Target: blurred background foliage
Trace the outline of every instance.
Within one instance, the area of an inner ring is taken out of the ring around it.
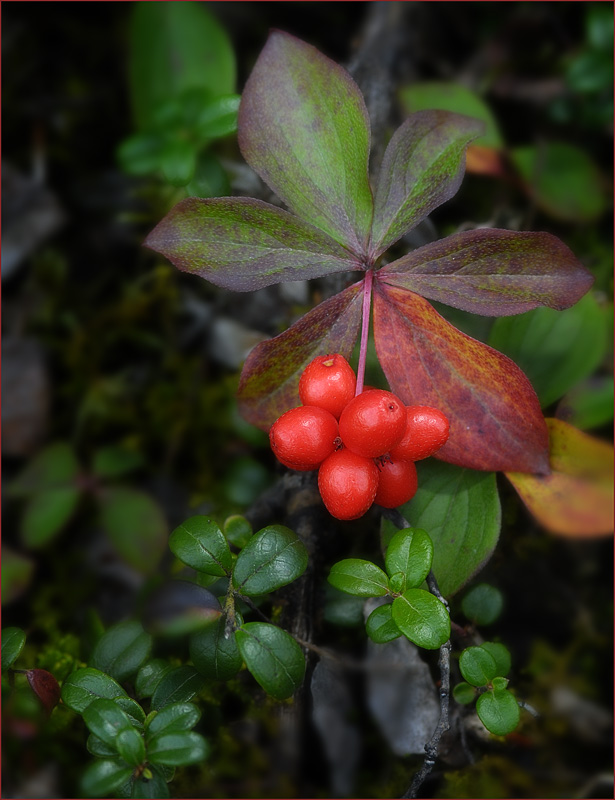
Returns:
[[[180,198],[234,193],[273,199],[239,155],[235,133],[239,94],[271,26],[292,32],[343,64],[350,64],[370,25],[370,3],[14,3],[3,7],[2,332],[3,511],[2,578],[3,625],[20,625],[29,635],[21,662],[49,670],[60,680],[87,659],[103,629],[133,613],[155,575],[176,569],[167,549],[167,532],[191,514],[208,513],[219,519],[247,509],[277,477],[266,436],[239,419],[234,399],[241,363],[254,343],[279,332],[336,288],[324,281],[271,287],[248,295],[231,294],[179,272],[140,245],[146,234]],[[412,111],[434,106],[484,118],[488,131],[468,152],[468,174],[458,195],[399,244],[407,249],[467,227],[488,226],[551,231],[564,240],[596,277],[593,290],[565,313],[542,309],[494,322],[442,307],[438,310],[463,330],[510,355],[530,376],[547,416],[556,416],[604,439],[612,438],[613,402],[612,142],[613,126],[613,6],[609,3],[418,3],[391,12],[390,32],[404,41],[379,90],[394,97],[385,137]],[[504,742],[470,741],[477,761],[469,767],[453,750],[425,788],[428,797],[609,797],[612,649],[611,543],[607,540],[576,541],[549,537],[527,514],[508,485],[501,482],[504,524],[500,546],[481,577],[498,587],[506,600],[496,631],[512,650],[519,693],[542,714]],[[206,711],[201,729],[216,742],[212,762],[189,769],[172,784],[177,796],[328,796],[331,784],[311,768],[323,753],[306,754],[303,785],[270,768],[276,718],[240,675],[225,687],[209,683],[200,695]],[[18,683],[4,714],[3,780],[6,797],[75,796],[84,733],[75,717],[60,706],[48,721],[27,684]],[[355,769],[351,783],[361,796],[400,796],[415,761],[393,755],[370,721],[356,685],[353,721],[361,730],[365,757]],[[354,650],[363,646],[356,604],[329,594],[324,634]],[[367,382],[382,381],[373,357]],[[357,546],[377,550],[377,542],[360,537]],[[186,658],[162,647],[163,657]]]

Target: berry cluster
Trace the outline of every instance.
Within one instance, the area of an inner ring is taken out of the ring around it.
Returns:
[[[324,504],[332,515],[341,520],[358,519],[375,503],[387,508],[398,507],[413,497],[417,488],[417,474],[414,462],[432,455],[448,440],[449,421],[439,410],[425,406],[405,406],[393,393],[369,387],[355,397],[356,376],[349,364],[340,354],[318,356],[304,370],[299,383],[299,393],[302,405],[283,414],[272,426],[269,434],[272,449],[279,461],[286,466],[302,472],[319,468],[318,485]]]

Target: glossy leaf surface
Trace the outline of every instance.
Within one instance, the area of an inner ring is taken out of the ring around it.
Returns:
[[[129,718],[111,699],[100,698],[91,702],[83,712],[83,719],[92,733],[109,746],[115,746],[115,740],[120,732],[132,728]]]
[[[15,627],[2,628],[1,639],[1,664],[2,670],[10,668],[18,658],[22,650],[26,640],[26,634],[22,629]]]
[[[347,359],[351,357],[361,322],[362,284],[355,284],[317,306],[279,336],[261,343],[250,352],[243,369],[238,390],[238,403],[240,412],[248,422],[266,430],[287,410],[300,404],[298,386],[301,373],[316,356],[331,353],[339,353]]]
[[[158,768],[151,765],[149,769],[151,774],[151,778],[147,778],[143,776],[133,781],[131,796],[133,798],[168,798],[170,795],[166,780],[162,772],[162,767]]]
[[[450,420],[450,437],[437,454],[438,458],[473,469],[494,471],[515,469],[520,471],[548,473],[548,435],[538,400],[528,380],[514,363],[505,356],[462,333],[443,319],[427,301],[415,294],[401,289],[379,284],[374,300],[374,332],[377,354],[393,392],[407,405],[428,405],[439,408]]]
[[[393,537],[388,546],[385,557],[385,563],[388,574],[392,576],[396,573],[400,572],[404,575],[407,588],[418,587],[425,579],[431,568],[434,550],[432,541],[428,534],[423,530],[416,528],[399,530]]]
[[[382,644],[396,639],[403,634],[392,618],[392,605],[387,603],[374,609],[366,620],[366,631],[371,640],[381,645]]]
[[[506,316],[521,313],[542,305],[557,309],[567,308],[581,298],[591,286],[594,278],[560,240],[548,233],[521,232],[493,229],[479,229],[458,233],[420,248],[387,265],[377,273],[379,281],[415,292],[427,298],[470,312],[487,316]]]
[[[264,690],[278,700],[283,700],[292,695],[301,685],[305,672],[305,659],[301,648],[291,636],[278,627],[266,623],[252,622],[244,625],[235,632],[236,642],[248,669]]]
[[[238,672],[242,665],[242,659],[233,634],[226,638],[225,633],[226,618],[222,618],[218,622],[191,636],[189,650],[191,659],[195,666],[205,677],[217,680],[228,680]]]
[[[238,120],[239,143],[244,158],[287,205],[298,214],[359,254],[365,250],[372,218],[372,197],[368,179],[368,162],[370,139],[368,115],[362,95],[348,73],[313,47],[281,31],[273,31],[259,57],[243,91]]]
[[[153,764],[173,766],[183,766],[197,763],[204,760],[208,755],[210,749],[205,739],[200,735],[191,731],[180,731],[182,732],[162,733],[150,740],[147,748],[148,758]]]
[[[271,525],[261,530],[253,536],[239,554],[233,572],[233,584],[240,593],[249,596],[262,595],[288,584],[302,575],[308,564],[308,553],[303,543],[293,531],[281,525]]]
[[[552,533],[573,538],[610,535],[613,531],[613,449],[611,445],[590,436],[560,420],[547,419],[550,436],[550,451],[551,475],[543,476],[507,472],[507,476],[530,511],[546,529]]]
[[[222,198],[202,199],[190,197],[177,204],[148,236],[144,244],[168,258],[178,269],[196,274],[216,285],[235,291],[253,291],[275,283],[316,277],[360,268],[360,262],[330,237],[292,214],[261,201],[248,198]]]
[[[57,680],[54,675],[47,671],[42,669],[31,669],[26,672],[27,679],[30,686],[39,699],[45,710],[48,716],[60,700],[61,694],[61,690]]]
[[[92,654],[90,661],[91,666],[107,674],[121,682],[134,675],[149,655],[152,644],[152,637],[144,631],[140,622],[133,620],[118,623],[110,628],[97,643]]]
[[[392,619],[405,636],[416,645],[428,649],[437,649],[448,640],[450,633],[450,617],[444,605],[435,597],[425,590],[413,588],[408,590],[402,595],[394,599],[392,606]]]
[[[90,703],[99,698],[112,699],[121,696],[127,697],[125,690],[115,680],[104,673],[91,667],[77,669],[67,678],[63,685],[61,695],[63,703],[77,713],[83,713]]]
[[[459,661],[459,665],[462,676],[469,683],[474,686],[479,687],[487,685],[497,673],[497,666],[493,657],[485,650],[481,647],[475,647],[473,646],[465,649],[461,654]]]
[[[144,698],[152,696],[158,684],[164,675],[173,668],[168,661],[159,658],[147,662],[140,668],[136,678],[135,687],[136,694],[138,698]]]
[[[488,691],[478,697],[476,708],[477,713],[481,721],[490,732],[496,735],[505,735],[513,731],[519,723],[520,713],[517,701],[513,694],[505,689]]]
[[[137,730],[133,728],[129,728],[120,732],[117,737],[115,742],[119,755],[131,766],[136,767],[143,763],[145,759],[145,744],[142,737]]]
[[[175,668],[163,676],[152,697],[151,706],[153,710],[159,710],[170,704],[190,701],[202,687],[204,682],[202,676],[193,666],[184,665]]]
[[[231,554],[225,537],[217,524],[208,517],[200,515],[191,517],[177,527],[171,534],[169,541],[169,548],[180,560],[198,571],[221,577],[229,573],[232,563]]]
[[[406,519],[412,519],[415,525],[429,531],[434,547],[433,571],[443,595],[448,597],[458,591],[489,559],[497,544],[500,530],[501,511],[499,497],[494,474],[476,472],[432,460],[418,464],[419,487],[414,498],[401,509]]]
[[[201,713],[197,706],[190,703],[176,703],[164,707],[152,718],[147,727],[147,734],[149,738],[156,736],[162,733],[171,733],[181,731],[189,730],[195,726],[200,719]]]
[[[384,571],[371,562],[363,559],[345,559],[333,565],[328,578],[329,583],[336,588],[349,594],[361,597],[377,597],[387,595],[389,588],[389,584],[387,576]]]
[[[427,110],[412,114],[394,133],[385,152],[375,194],[373,231],[370,249],[376,257],[434,210],[453,196],[461,184],[465,166],[465,151],[468,144],[485,130],[483,123],[475,119],[440,110]]]
[[[111,795],[130,778],[134,768],[127,766],[125,761],[118,759],[114,760],[106,759],[108,760],[97,761],[89,765],[84,772],[82,779],[82,787],[85,795],[89,797],[105,797]]]

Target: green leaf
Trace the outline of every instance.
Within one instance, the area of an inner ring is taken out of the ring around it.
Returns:
[[[366,624],[366,631],[370,638],[375,642],[381,644],[386,643],[400,637],[403,634],[392,618],[392,605],[388,603],[377,607],[373,610],[367,619]]]
[[[149,742],[147,750],[148,758],[151,763],[159,765],[184,766],[201,762],[209,755],[210,749],[205,739],[198,733],[184,731],[183,732],[163,733],[155,737]]]
[[[253,622],[245,624],[235,632],[236,642],[248,669],[264,690],[278,700],[282,700],[292,695],[301,685],[305,672],[305,659],[301,648],[291,636],[276,626],[265,623]]]
[[[122,696],[127,696],[125,691],[115,680],[104,673],[94,668],[88,667],[78,669],[67,678],[62,687],[62,702],[77,713],[83,713],[90,703],[99,698],[111,699]]]
[[[194,705],[190,703],[178,703],[167,705],[155,714],[150,721],[147,727],[147,735],[148,739],[163,733],[171,733],[189,730],[195,726],[200,719],[201,713],[199,709]]]
[[[118,147],[116,153],[117,160],[123,170],[129,175],[142,176],[157,172],[160,167],[162,153],[166,143],[166,137],[158,132],[154,133],[138,133],[122,141]]]
[[[178,138],[174,138],[167,141],[160,154],[160,167],[164,177],[171,185],[179,187],[184,186],[191,181],[195,173],[197,154],[195,145],[187,141]]]
[[[389,590],[389,584],[387,576],[381,569],[371,562],[361,559],[345,559],[332,566],[328,579],[329,583],[338,589],[347,593],[361,597],[377,597],[386,595]]]
[[[202,198],[190,197],[177,204],[149,234],[143,244],[169,259],[178,269],[198,275],[216,285],[235,291],[251,291],[284,281],[314,278],[329,274],[360,269],[360,264],[351,254],[321,231],[289,213],[262,201],[249,198]]]
[[[615,402],[613,376],[596,376],[576,386],[564,396],[558,405],[556,412],[556,417],[579,429],[584,430],[601,427],[613,421]]]
[[[462,601],[462,609],[465,616],[473,623],[479,625],[488,625],[495,621],[501,613],[503,606],[503,594],[496,588],[484,582],[473,587],[464,597]]]
[[[476,696],[476,689],[467,683],[463,682],[456,685],[453,689],[453,696],[456,701],[462,705],[466,705],[472,702]]]
[[[83,719],[91,732],[109,746],[115,746],[116,739],[120,732],[133,728],[128,717],[112,699],[99,698],[92,701],[82,712]]]
[[[401,596],[394,599],[392,606],[392,619],[404,635],[417,646],[429,649],[437,649],[448,640],[450,633],[450,617],[444,605],[438,599],[428,592],[420,589],[413,588],[408,590]]]
[[[428,110],[412,114],[394,133],[385,152],[375,194],[373,228],[370,249],[374,255],[378,256],[426,217],[436,208],[454,196],[462,182],[465,166],[465,152],[469,143],[483,132],[484,124],[478,120],[444,111]]]
[[[159,683],[166,673],[167,673],[173,668],[168,662],[162,659],[153,659],[145,664],[140,668],[136,678],[135,687],[136,694],[138,698],[144,698],[151,697]]]
[[[224,521],[224,535],[228,541],[239,549],[243,549],[253,535],[252,524],[244,517],[240,515],[231,515]]]
[[[232,557],[225,537],[217,524],[207,516],[193,516],[184,522],[173,531],[169,539],[169,546],[171,550],[181,561],[199,571],[218,576],[225,576],[229,574],[232,564]]]
[[[183,665],[172,670],[164,675],[153,694],[151,704],[152,709],[159,710],[168,705],[180,702],[187,702],[203,687],[204,681],[199,672],[189,665]]]
[[[432,568],[442,594],[447,597],[455,593],[480,570],[491,556],[497,544],[500,528],[501,513],[495,475],[468,470],[433,460],[421,462],[417,467],[419,478],[419,487],[414,498],[400,510],[406,518],[412,519],[416,526],[429,531],[434,547],[434,556]]]
[[[168,636],[181,636],[194,632],[215,622],[223,612],[216,596],[205,588],[193,582],[176,580],[165,583],[155,589],[147,599],[143,612],[144,625],[150,633]]]
[[[519,708],[516,698],[509,690],[492,690],[480,695],[477,701],[476,710],[481,721],[491,733],[502,736],[511,732],[517,727],[520,716]]]
[[[559,220],[577,222],[588,222],[598,219],[606,209],[606,199],[600,170],[586,151],[568,143],[546,141],[537,147],[529,146],[513,149],[510,153],[513,163],[527,183],[529,191],[541,210]]]
[[[303,574],[308,564],[308,553],[303,543],[293,531],[281,525],[270,525],[254,535],[239,554],[233,572],[233,585],[243,594],[250,596],[261,595],[275,590],[295,580]]]
[[[480,647],[491,655],[496,665],[495,676],[505,676],[510,672],[511,666],[511,655],[508,649],[503,644],[494,642],[485,642]]]
[[[492,687],[496,692],[507,688],[509,681],[506,677],[497,676],[492,679]]]
[[[31,580],[34,570],[34,561],[19,554],[3,543],[2,549],[1,570],[1,583],[2,605],[8,604],[20,596],[28,586]]]
[[[116,758],[118,753],[117,749],[113,746],[109,745],[93,733],[89,735],[86,745],[89,753],[100,758]]]
[[[554,311],[550,309],[537,309],[516,317],[496,320],[489,335],[489,344],[512,358],[523,370],[534,386],[543,407],[548,406],[561,397],[574,386],[592,374],[604,358],[607,346],[607,320],[605,309],[598,304],[592,294],[588,294],[573,307],[563,311]]]
[[[134,767],[138,766],[144,762],[146,753],[144,740],[138,731],[133,728],[129,728],[120,732],[117,737],[115,743],[120,756],[128,763]]]
[[[239,411],[248,422],[267,431],[278,417],[290,408],[299,405],[298,383],[303,370],[318,355],[324,353],[338,353],[347,359],[351,358],[361,323],[362,301],[361,284],[354,284],[318,305],[281,334],[256,346],[249,354],[242,371],[237,395]]]
[[[594,278],[567,246],[550,233],[522,232],[493,229],[476,229],[455,234],[417,249],[383,267],[377,274],[378,281],[419,294],[424,297],[475,314],[500,317],[526,312],[539,306],[547,306],[559,310],[567,308],[580,299],[592,285]]]
[[[54,538],[71,518],[77,506],[80,496],[80,491],[72,486],[62,488],[46,489],[34,494],[26,504],[21,522],[21,528],[20,533],[22,542],[29,548],[35,548],[42,547]]]
[[[473,686],[480,687],[487,685],[497,673],[497,666],[495,660],[488,651],[480,647],[473,646],[465,649],[461,654],[459,662],[460,670],[464,679]]]
[[[21,473],[9,485],[9,494],[16,496],[27,496],[33,493],[51,489],[64,488],[68,485],[73,483],[79,474],[80,466],[72,446],[64,442],[59,442],[46,447],[32,459]]]
[[[123,476],[135,470],[143,465],[143,456],[136,451],[127,449],[121,446],[111,445],[97,450],[94,454],[92,465],[92,472],[99,477],[105,479],[111,479]]]
[[[147,778],[144,774],[133,782],[131,798],[168,798],[170,795],[164,775],[153,765],[149,767],[152,778]]]
[[[389,577],[389,592],[393,595],[401,594],[406,590],[407,586],[406,578],[403,572],[396,572]]]
[[[147,574],[154,571],[166,549],[167,541],[167,524],[161,509],[153,499],[143,492],[124,487],[106,488],[99,495],[102,525],[109,535],[114,546],[122,558],[139,572]]]
[[[196,88],[209,91],[213,97],[233,92],[235,84],[235,59],[229,39],[223,28],[206,6],[189,2],[175,3],[135,4],[132,17],[130,60],[130,83],[134,116],[138,127],[143,129],[155,124],[157,112],[162,103],[190,89]]]
[[[406,577],[406,588],[418,587],[422,584],[431,568],[434,550],[431,538],[425,531],[417,528],[408,528],[399,531],[393,537],[388,546],[385,557],[386,568],[389,575],[400,572]]]
[[[91,666],[110,675],[118,681],[123,681],[135,675],[150,653],[152,645],[152,637],[144,631],[140,622],[128,620],[115,624],[103,635],[94,648],[90,661]]]
[[[139,730],[143,730],[145,718],[145,713],[139,703],[132,698],[124,696],[113,697],[113,702],[127,715],[133,727],[137,728]]]
[[[474,141],[475,145],[497,149],[502,148],[504,143],[495,118],[488,105],[477,93],[458,83],[448,82],[430,81],[428,82],[418,82],[403,88],[400,92],[400,98],[403,106],[408,113],[433,109],[443,110],[460,114],[480,120],[485,124],[485,133]]]
[[[116,760],[104,760],[97,761],[89,765],[83,774],[81,784],[85,795],[89,797],[105,797],[112,794],[129,779],[133,771],[132,767],[127,766],[124,761]]]
[[[202,141],[224,137],[237,131],[237,115],[241,97],[235,93],[215,98],[201,106],[195,128],[196,136]]]
[[[357,86],[346,71],[311,46],[281,31],[273,31],[259,57],[243,92],[239,113],[239,143],[244,158],[290,209],[318,227],[359,255],[365,251],[369,234],[373,206],[368,177],[368,162],[370,142],[369,121],[363,98]]]
[[[191,636],[189,642],[190,658],[199,672],[208,678],[225,681],[234,676],[241,668],[243,660],[239,651],[233,633],[226,639],[225,634],[226,617],[222,617],[218,622]]]
[[[2,628],[1,639],[1,666],[2,670],[6,670],[12,666],[19,656],[24,646],[26,639],[26,634],[22,629],[15,627]]]

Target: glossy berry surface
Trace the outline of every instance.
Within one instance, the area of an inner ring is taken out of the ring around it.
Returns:
[[[272,449],[279,461],[287,467],[301,471],[307,471],[315,469],[334,451],[338,434],[338,423],[331,413],[321,408],[308,406],[302,406],[288,411],[279,418],[270,429],[269,436]]]
[[[353,520],[359,518],[371,507],[378,488],[379,475],[377,466],[372,459],[362,457],[345,448],[333,453],[323,462],[319,470],[318,479],[319,490],[326,508],[336,518],[342,520]]]
[[[355,394],[356,382],[355,373],[344,357],[338,354],[318,356],[306,367],[301,376],[299,383],[299,395],[303,405],[317,406],[326,409],[338,419],[347,404],[351,401]]]
[[[340,435],[346,447],[359,455],[366,457],[377,457],[386,453],[400,441],[406,428],[406,410],[400,399],[386,390],[372,389],[357,396],[350,401],[342,413],[339,422]]]
[[[374,502],[386,508],[395,508],[409,501],[416,494],[418,483],[417,471],[414,463],[410,461],[387,461],[379,465],[379,483]]]
[[[403,437],[399,443],[390,450],[390,455],[393,460],[401,460],[416,461],[429,457],[439,450],[447,441],[449,434],[449,420],[439,409],[423,406],[408,406],[406,410],[406,425]]]

